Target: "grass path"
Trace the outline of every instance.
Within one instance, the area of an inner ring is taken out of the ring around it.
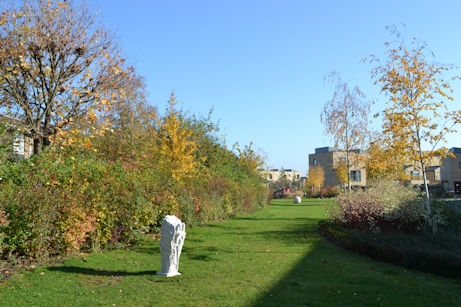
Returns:
[[[11,306],[246,306],[328,306],[336,305],[369,306],[461,306],[461,281],[448,279],[380,263],[341,249],[323,240],[316,232],[316,223],[324,218],[325,210],[320,200],[303,200],[303,205],[295,205],[287,200],[276,200],[266,209],[254,214],[207,226],[189,229],[180,263],[181,276],[169,278],[154,275],[155,271],[160,270],[160,257],[158,243],[146,236],[141,244],[130,249],[113,250],[85,256],[85,261],[78,257],[67,260],[62,264],[50,267],[39,267],[32,271],[15,273],[11,278],[0,283],[0,305]]]

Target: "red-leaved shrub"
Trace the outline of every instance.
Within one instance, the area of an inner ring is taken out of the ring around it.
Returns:
[[[419,192],[411,187],[406,187],[397,181],[387,180],[374,181],[366,190],[357,190],[339,195],[335,199],[336,204],[329,206],[329,211],[331,218],[349,228],[354,229],[373,232],[389,231],[415,232],[420,230],[427,217],[427,212]]]

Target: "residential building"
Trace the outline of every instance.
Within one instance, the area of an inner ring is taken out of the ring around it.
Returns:
[[[427,179],[430,184],[440,184],[441,182],[441,166],[439,165],[434,165],[426,168],[426,177]]]
[[[324,181],[323,186],[338,186],[340,183],[337,177],[337,168],[340,162],[346,162],[346,152],[341,151],[337,151],[330,147],[315,148],[315,153],[309,155],[309,169],[318,166],[322,167],[324,171]],[[349,152],[350,170],[350,174],[351,186],[366,186],[366,170],[364,166],[363,159],[365,154],[360,150],[353,150]]]
[[[300,172],[290,169],[285,169],[280,169],[260,170],[260,172],[265,179],[270,182],[276,182],[282,179],[284,179],[291,182],[296,182],[301,180],[301,176]]]
[[[15,124],[18,120],[14,119],[1,115],[0,116],[0,125],[7,128],[4,130],[0,129],[0,132],[3,131],[0,137],[0,141],[8,140],[13,145],[12,152],[16,157],[23,158],[29,158],[33,153],[33,141],[31,137],[24,133],[18,131]]]
[[[454,147],[448,150],[454,156],[448,156],[442,159],[441,172],[440,170],[441,175],[441,179],[442,187],[443,191],[448,192],[453,192],[456,194],[461,194],[461,148]]]
[[[428,184],[431,185],[440,184],[441,180],[441,160],[439,157],[435,157],[429,164],[426,168],[426,179]],[[424,183],[422,168],[420,163],[417,162],[411,165],[406,165],[404,168],[405,172],[408,176],[407,183],[414,185],[423,185]]]

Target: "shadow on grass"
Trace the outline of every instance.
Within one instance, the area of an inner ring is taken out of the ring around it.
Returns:
[[[310,221],[313,219],[307,218],[265,218],[255,217],[257,218],[251,217],[238,217],[240,218],[235,218],[232,220],[249,220],[262,221],[266,221],[270,220],[275,221]],[[215,226],[218,227],[220,226]],[[234,228],[233,226],[232,228]]]
[[[240,230],[241,228],[242,227],[234,226],[230,226],[218,224],[210,224],[206,226],[209,228],[216,228],[223,229],[236,230]],[[233,218],[238,220],[240,218]]]
[[[48,270],[53,271],[67,273],[82,274],[86,275],[101,276],[120,277],[129,276],[154,275],[158,272],[156,271],[146,271],[132,272],[120,271],[100,270],[88,268],[84,268],[75,266],[61,266],[57,267],[49,267]]]
[[[275,204],[271,204],[271,206],[276,207],[303,207],[301,206],[310,207],[321,207],[325,205],[322,203],[312,203],[294,204],[276,203]]]
[[[160,255],[160,251],[159,247],[155,248],[156,247],[150,247],[139,246],[132,248],[132,251],[138,253],[143,253],[151,255]]]
[[[288,244],[303,242],[307,239],[311,240],[314,239],[320,239],[319,235],[316,231],[317,227],[317,223],[323,219],[303,218],[289,218],[285,219],[284,218],[280,219],[272,219],[281,221],[286,220],[291,220],[297,223],[289,226],[282,230],[278,230],[274,231],[273,230],[265,231],[253,231],[255,232],[248,231],[244,233],[239,233],[240,236],[259,236],[265,239],[270,238],[271,240],[275,240],[284,242]]]
[[[212,255],[217,253],[218,249],[215,247],[199,248],[195,248],[184,246],[182,251],[182,255],[186,255],[189,259],[193,260],[202,261],[207,261],[207,262],[216,260],[212,257]]]
[[[345,251],[318,236],[318,240],[311,240],[310,250],[269,288],[261,293],[250,305],[254,307],[279,306],[382,306],[386,305],[401,306],[461,306],[461,297],[459,293],[461,285],[458,281],[443,281],[437,278],[430,282],[431,276],[415,271],[411,272],[404,268],[374,261],[351,252]],[[310,233],[311,238],[316,234]]]

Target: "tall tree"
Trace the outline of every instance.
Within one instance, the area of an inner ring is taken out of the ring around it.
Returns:
[[[325,103],[321,115],[321,121],[325,128],[325,132],[334,138],[335,148],[346,153],[347,179],[347,185],[350,192],[351,186],[351,173],[350,175],[351,164],[357,164],[361,162],[358,160],[359,155],[351,155],[352,150],[358,149],[362,147],[365,141],[367,128],[367,120],[370,107],[369,102],[364,100],[365,96],[361,90],[356,86],[352,88],[341,78],[337,72],[333,72],[325,77],[333,89],[333,94],[331,99]]]
[[[107,108],[118,91],[129,78],[129,70],[122,69],[124,60],[120,56],[112,36],[96,23],[95,16],[83,2],[48,0],[24,0],[24,4],[21,8],[10,7],[0,15],[0,109],[9,115],[23,120],[22,130],[34,138],[34,153],[40,152],[42,147],[48,145],[50,136],[55,135],[60,129],[90,113],[97,113]]]
[[[370,59],[377,64],[372,71],[372,76],[376,83],[380,84],[382,92],[388,97],[387,106],[383,113],[383,134],[390,139],[396,139],[400,142],[397,149],[422,168],[426,198],[426,204],[429,215],[431,215],[430,198],[426,176],[426,167],[429,161],[433,160],[436,156],[444,156],[448,154],[447,148],[441,147],[447,134],[455,132],[454,128],[456,124],[461,122],[461,110],[448,111],[448,102],[453,101],[451,83],[457,77],[445,78],[444,74],[454,66],[429,62],[427,59],[429,51],[424,43],[417,39],[413,40],[408,48],[395,27],[390,31],[397,39],[391,43],[387,42],[387,58],[381,63],[375,56]],[[423,151],[423,146],[429,149]]]
[[[173,91],[170,96],[168,112],[162,119],[158,119],[158,144],[159,166],[166,174],[174,180],[179,181],[184,178],[192,177],[198,166],[198,162],[195,153],[198,146],[191,136],[193,132],[184,126],[184,121],[181,117],[180,111],[176,110],[176,106],[177,102]]]

